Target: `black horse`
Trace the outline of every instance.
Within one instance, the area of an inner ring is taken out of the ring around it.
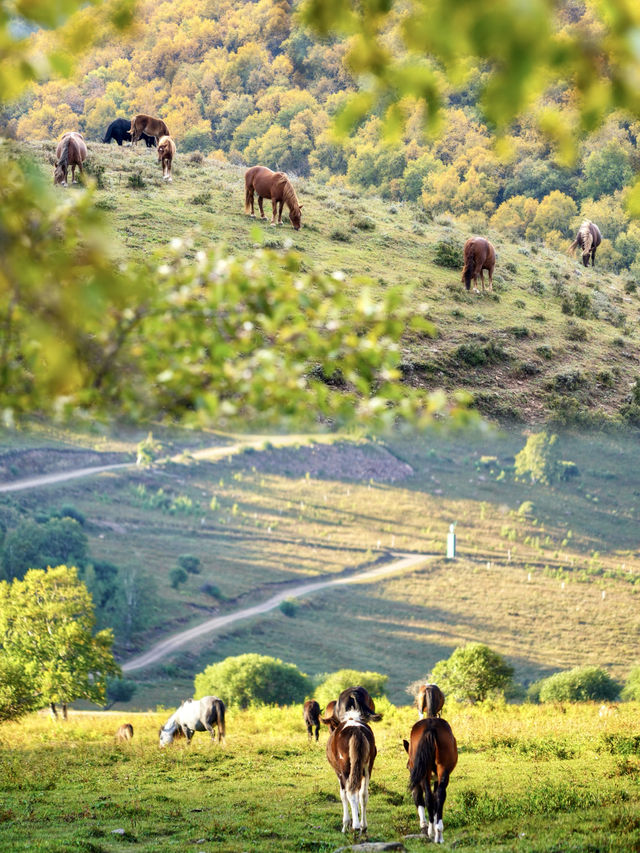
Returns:
[[[113,138],[120,147],[124,141],[131,141],[132,137],[130,131],[131,121],[124,118],[119,118],[110,123],[102,142],[109,144]],[[146,147],[156,147],[156,142],[155,137],[143,133],[141,137],[146,143]]]

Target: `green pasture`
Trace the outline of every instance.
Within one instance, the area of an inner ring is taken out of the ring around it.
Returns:
[[[460,269],[439,266],[435,261],[440,243],[450,243],[458,252],[474,227],[442,214],[432,218],[417,204],[384,202],[377,197],[295,178],[298,195],[304,205],[302,230],[295,232],[288,222],[279,228],[259,223],[244,214],[244,168],[195,155],[177,153],[173,184],[163,182],[155,150],[90,142],[87,170],[97,183],[95,197],[111,228],[110,241],[116,258],[133,259],[156,251],[161,262],[171,239],[185,240],[193,253],[222,243],[231,254],[244,256],[260,245],[299,252],[305,268],[344,273],[344,287],[356,296],[367,285],[375,295],[394,285],[402,286],[416,313],[433,321],[437,331],[435,338],[408,332],[403,340],[402,369],[406,382],[430,389],[443,387],[450,392],[463,388],[473,393],[479,411],[499,422],[539,422],[551,419],[563,423],[590,425],[621,420],[638,370],[640,292],[628,275],[615,275],[602,266],[586,269],[566,254],[490,231],[498,256],[493,294],[467,293],[460,281]],[[24,144],[48,172],[53,161],[53,143]]]
[[[314,850],[331,852],[351,839],[340,834],[341,812],[337,781],[324,756],[327,731],[322,730],[319,744],[308,743],[299,707],[254,709],[228,712],[226,747],[210,743],[208,735],[197,733],[190,749],[182,742],[160,751],[156,733],[171,711],[142,714],[72,714],[67,724],[52,721],[43,713],[0,726],[0,849],[8,851],[143,851],[190,850],[220,853]],[[632,851],[640,848],[640,745],[637,732],[638,704],[624,704],[608,716],[599,717],[597,704],[554,706],[450,707],[446,714],[459,741],[459,763],[451,778],[444,815],[446,847],[483,851]],[[398,841],[419,831],[417,817],[407,787],[406,759],[402,744],[416,718],[415,710],[382,702],[384,720],[374,726],[378,751],[372,779],[368,814],[370,841]],[[117,745],[113,736],[119,724],[132,721],[135,733],[131,744]],[[411,853],[425,849],[426,841],[410,837],[403,842]]]
[[[116,635],[117,658],[122,662],[168,636],[215,615],[222,615],[262,601],[293,584],[360,569],[402,551],[425,554],[424,565],[398,575],[302,596],[288,614],[278,609],[204,637],[135,675],[139,688],[128,707],[142,709],[177,702],[191,691],[194,675],[216,660],[250,651],[281,657],[313,676],[345,667],[389,673],[388,693],[393,702],[407,702],[405,688],[463,643],[480,640],[504,655],[515,668],[516,680],[525,684],[556,671],[580,664],[603,666],[621,681],[637,662],[638,561],[636,552],[639,506],[634,439],[620,435],[561,435],[561,455],[579,465],[580,478],[551,486],[515,482],[510,468],[526,437],[515,433],[450,436],[432,432],[408,439],[336,441],[328,445],[301,440],[298,446],[277,448],[266,437],[263,446],[212,462],[181,455],[180,434],[171,438],[177,460],[147,470],[130,469],[2,497],[3,507],[17,518],[71,504],[85,515],[92,558],[110,561],[140,582],[145,594],[136,605],[143,622],[128,640]],[[198,556],[201,571],[173,590],[168,576],[181,554]],[[442,559],[449,523],[457,522],[459,560],[451,564]],[[205,583],[218,587],[218,598],[202,592]],[[185,446],[198,447],[196,435],[185,433]],[[126,451],[136,444],[115,438]]]

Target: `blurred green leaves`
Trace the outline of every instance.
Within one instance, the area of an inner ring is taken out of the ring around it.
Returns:
[[[399,101],[408,94],[426,102],[429,130],[437,126],[436,118],[443,96],[463,83],[476,68],[482,69],[481,106],[487,123],[502,134],[523,111],[545,107],[541,125],[558,145],[565,161],[571,157],[567,139],[594,129],[612,109],[624,108],[637,115],[640,109],[640,6],[627,0],[600,0],[586,3],[586,14],[559,0],[410,0],[406,2],[306,0],[303,9],[304,20],[322,34],[337,32],[350,37],[350,50],[346,61],[360,83],[360,104],[366,92],[392,125],[398,113],[388,106],[388,100]],[[555,116],[542,101],[552,88],[559,105]],[[574,119],[569,129],[561,121],[563,112]],[[392,31],[395,50],[388,49]]]

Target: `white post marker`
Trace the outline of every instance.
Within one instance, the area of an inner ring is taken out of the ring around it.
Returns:
[[[456,545],[455,524],[451,523],[449,529],[447,536],[447,548],[446,559],[456,559]]]

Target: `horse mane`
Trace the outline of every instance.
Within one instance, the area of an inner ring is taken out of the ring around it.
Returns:
[[[57,165],[58,166],[63,168],[68,165],[69,151],[69,147],[71,139],[71,135],[66,135],[62,141],[63,146],[61,152]]]
[[[283,174],[282,183],[283,181],[283,201],[287,204],[288,208],[299,211],[300,207],[294,188],[288,176]]]

